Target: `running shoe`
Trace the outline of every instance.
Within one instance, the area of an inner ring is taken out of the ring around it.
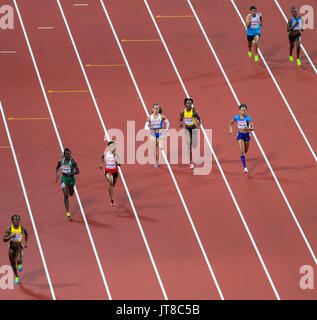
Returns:
[[[300,66],[301,64],[301,63],[300,59],[297,59],[297,65]]]
[[[294,58],[293,60],[293,56],[289,56],[290,63],[291,62],[293,62]]]
[[[159,162],[157,162],[154,164],[154,168],[160,167],[159,166]]]
[[[244,169],[244,173],[247,174],[248,172],[248,170],[246,166]]]
[[[19,264],[18,267],[18,271],[21,272],[22,272],[23,268],[22,269],[22,264]]]
[[[19,284],[19,277],[15,277],[14,285],[15,284]]]
[[[249,51],[248,54],[249,58],[253,57],[252,56],[252,51]]]
[[[110,207],[114,207],[115,206],[115,202],[113,200],[110,204]]]
[[[189,169],[193,170],[194,168],[194,164],[190,164],[189,167]]]
[[[68,219],[71,219],[71,214],[68,212],[66,212],[66,215]]]
[[[255,62],[258,62],[259,60],[258,56],[256,54],[255,56]]]

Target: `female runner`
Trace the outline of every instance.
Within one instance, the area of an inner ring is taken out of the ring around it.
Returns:
[[[19,277],[17,271],[17,267],[18,265],[18,271],[22,273],[23,252],[23,248],[27,248],[28,237],[28,233],[26,229],[20,223],[20,215],[13,215],[11,218],[12,225],[7,228],[4,236],[3,241],[6,242],[10,241],[9,246],[9,257],[12,268],[15,275],[15,284],[19,284]],[[24,245],[22,244],[23,236],[25,236]]]
[[[114,187],[116,183],[118,176],[118,166],[122,165],[121,164],[121,161],[119,156],[117,152],[116,151],[116,143],[112,140],[108,142],[108,147],[109,151],[105,154],[102,155],[99,167],[101,169],[103,168],[103,164],[105,161],[105,169],[104,173],[107,181],[109,184],[109,192],[111,201],[110,205],[112,208],[115,204],[114,199]]]
[[[289,59],[292,63],[293,61],[293,55],[294,43],[296,44],[297,64],[299,67],[301,64],[301,62],[299,58],[300,56],[300,48],[302,40],[301,35],[301,31],[305,31],[302,27],[303,19],[297,15],[297,9],[294,7],[292,7],[291,10],[292,17],[288,20],[287,28],[287,32],[289,32],[289,42],[290,46],[289,50],[290,52]]]
[[[251,13],[247,15],[246,20],[247,33],[248,47],[249,51],[248,54],[250,59],[252,56],[252,46],[254,43],[255,51],[255,62],[258,62],[259,58],[258,57],[258,53],[259,41],[261,34],[262,21],[262,17],[261,13],[256,13],[257,9],[254,5],[249,8]]]
[[[234,116],[233,120],[229,123],[229,134],[233,134],[232,126],[236,121],[238,129],[237,139],[241,154],[241,156],[240,157],[244,167],[244,172],[248,174],[248,170],[246,164],[246,160],[245,155],[247,152],[249,148],[250,138],[250,131],[254,131],[253,130],[254,127],[251,119],[247,114],[246,116],[247,106],[244,104],[239,105],[240,115]]]
[[[151,116],[148,117],[144,128],[146,130],[151,130],[150,140],[152,148],[153,156],[155,160],[154,168],[155,166],[155,168],[159,167],[159,152],[157,148],[158,145],[161,150],[164,148],[163,141],[164,143],[163,130],[162,132],[163,125],[163,121],[166,125],[166,130],[170,129],[169,128],[169,122],[166,117],[162,114],[162,110],[160,106],[158,104],[154,104],[152,107],[152,112]]]
[[[71,216],[69,210],[69,204],[68,195],[73,196],[75,183],[75,175],[79,175],[79,169],[76,161],[72,158],[71,157],[71,150],[67,148],[65,148],[64,153],[63,151],[64,156],[62,160],[58,161],[56,168],[56,182],[58,181],[59,177],[59,169],[61,166],[62,176],[61,181],[61,185],[64,196],[64,202],[66,210],[66,215],[69,220],[71,220]]]
[[[185,98],[184,101],[185,108],[181,111],[180,116],[180,128],[182,128],[183,124],[183,120],[185,120],[185,136],[188,148],[189,153],[190,163],[189,169],[194,169],[194,165],[192,157],[192,148],[196,148],[197,144],[197,136],[198,132],[194,129],[199,129],[199,128],[201,124],[201,119],[199,114],[197,110],[193,106],[193,99],[189,98]],[[198,126],[197,123],[197,119],[198,121]]]

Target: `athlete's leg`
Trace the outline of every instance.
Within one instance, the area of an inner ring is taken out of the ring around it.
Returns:
[[[74,185],[68,185],[69,195],[72,196],[73,196],[74,192]]]
[[[187,146],[188,156],[190,160],[190,164],[191,162],[191,135],[190,130],[189,130],[185,128],[185,138]]]
[[[248,48],[249,52],[252,52],[252,47],[253,41],[248,41]]]
[[[115,187],[118,177],[118,176],[114,177],[113,178],[113,187]]]
[[[20,266],[22,265],[23,261],[23,249],[21,248],[17,250],[17,254],[16,255],[17,259],[16,262],[17,260],[17,265]],[[20,271],[23,271],[21,270],[20,269],[19,267],[19,270]]]
[[[301,40],[301,36],[297,37],[297,38],[295,42],[296,42],[296,47],[297,59],[299,59],[300,55]]]
[[[246,142],[242,139],[241,139],[239,140],[238,141],[239,148],[240,150],[240,155],[241,153],[240,157],[243,164],[244,168],[246,168],[245,150],[245,146],[244,142]]]
[[[69,201],[68,199],[69,195],[68,188],[68,184],[63,182],[62,185],[62,189],[64,196],[64,202],[67,214],[69,211]]]
[[[13,250],[9,248],[9,258],[11,266],[16,277],[18,277],[16,265],[16,252]]]
[[[110,173],[106,173],[106,178],[109,184],[109,193],[111,201],[113,201],[113,195],[114,191],[113,193],[114,182],[113,175]]]
[[[293,55],[294,43],[295,42],[289,41],[290,46],[289,49],[290,53],[289,56],[291,57]]]
[[[152,151],[154,161],[157,162],[157,141],[156,137],[151,134],[150,136],[150,140]]]
[[[259,39],[259,36],[257,35],[255,35],[253,42],[254,43],[255,51],[255,55],[258,55]]]
[[[245,155],[247,153],[249,148],[249,143],[251,142],[247,141],[244,141],[244,145]]]

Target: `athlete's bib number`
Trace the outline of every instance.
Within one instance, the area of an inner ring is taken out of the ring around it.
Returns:
[[[71,166],[69,165],[62,165],[61,168],[62,173],[66,174],[70,174],[71,172]]]
[[[115,160],[111,159],[107,159],[106,168],[109,169],[114,169],[116,168],[116,164]]]
[[[237,127],[239,128],[237,129],[244,129],[248,127],[247,125],[247,121],[245,120],[243,121],[238,121]]]
[[[17,233],[13,235],[15,235],[15,237],[11,239],[12,241],[17,242],[21,242],[22,240],[22,234],[21,233]]]
[[[192,117],[185,117],[185,124],[188,125],[192,125],[194,122]]]

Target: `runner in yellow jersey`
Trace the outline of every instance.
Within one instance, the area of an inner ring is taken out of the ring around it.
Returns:
[[[6,242],[10,241],[9,246],[9,257],[12,268],[15,275],[15,284],[19,284],[19,278],[17,270],[18,265],[18,271],[22,273],[23,252],[23,248],[27,248],[28,236],[27,230],[20,224],[20,215],[13,215],[11,218],[12,225],[7,228],[2,242]],[[24,235],[24,246],[22,241]]]
[[[198,130],[201,124],[201,119],[199,114],[197,110],[193,106],[193,99],[189,98],[185,98],[184,101],[185,108],[181,111],[180,116],[180,128],[184,127],[183,126],[183,121],[184,119],[185,127],[185,136],[188,148],[190,161],[190,165],[189,167],[190,169],[194,169],[194,165],[192,157],[192,148],[196,148],[197,144],[197,140]]]

